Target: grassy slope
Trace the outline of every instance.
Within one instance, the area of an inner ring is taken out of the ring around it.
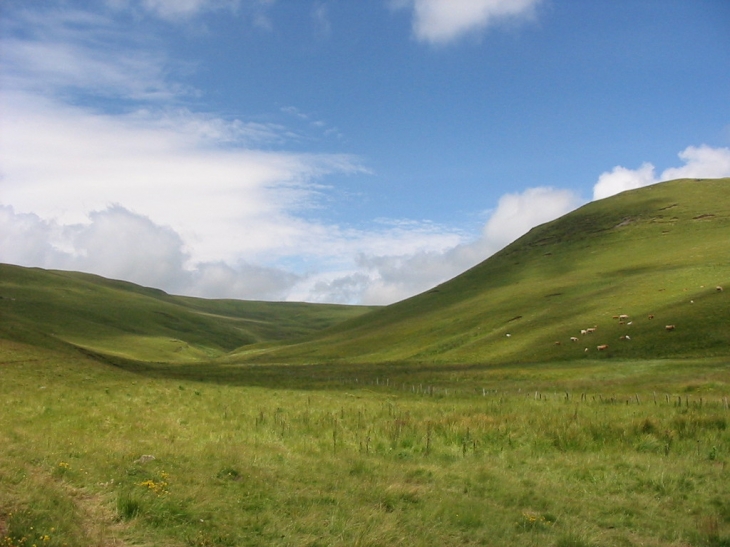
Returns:
[[[97,352],[144,360],[186,362],[218,356],[243,345],[304,335],[372,309],[364,307],[203,299],[172,296],[161,291],[81,273],[40,270],[0,264],[0,337],[55,349],[70,343]]]
[[[486,362],[528,362],[596,357],[649,358],[676,356],[704,357],[730,354],[730,192],[730,179],[672,181],[629,192],[589,204],[557,220],[536,228],[496,255],[454,279],[426,293],[341,324],[316,339],[265,352],[240,352],[237,358],[273,362],[367,362],[404,361],[445,363]],[[612,317],[627,313],[633,323],[621,325]],[[581,336],[580,329],[597,326],[596,334]],[[598,344],[609,344],[609,350],[597,353]],[[666,332],[666,324],[676,324],[676,331]],[[716,292],[717,285],[727,285],[728,291]],[[578,344],[570,341],[572,335],[580,338]],[[632,340],[619,340],[625,334]]]

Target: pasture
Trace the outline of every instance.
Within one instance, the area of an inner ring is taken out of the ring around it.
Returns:
[[[213,301],[169,295],[161,291],[79,273],[0,266],[0,547],[127,547],[471,545],[581,547],[730,547],[730,329],[730,264],[727,253],[730,207],[724,179],[673,181],[595,201],[562,218],[536,228],[484,262],[428,292],[383,308],[296,303]]]
[[[395,545],[730,546],[729,420],[730,368],[724,360],[586,361],[523,365],[434,367],[399,364],[363,366],[249,366],[222,364],[158,365],[121,360],[103,363],[73,351],[53,352],[4,341],[0,347],[0,546],[86,546]]]

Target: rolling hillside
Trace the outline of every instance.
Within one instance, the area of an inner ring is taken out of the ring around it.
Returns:
[[[247,347],[231,356],[237,361],[314,363],[319,362],[362,363],[390,362],[449,363],[505,363],[618,357],[622,358],[701,357],[730,355],[730,179],[692,180],[668,181],[591,203],[557,220],[537,227],[489,259],[452,280],[425,293],[336,326],[307,341],[276,348]]]
[[[189,363],[223,358],[227,363],[431,363],[446,364],[539,362],[591,358],[619,358],[706,357],[730,355],[730,179],[670,181],[591,203],[557,220],[538,227],[487,260],[454,279],[427,292],[384,308],[204,299],[172,296],[158,290],[86,274],[0,265],[0,338],[53,349],[80,348],[90,352],[148,362]]]
[[[77,347],[93,352],[139,360],[167,362],[190,362],[217,357],[247,344],[300,337],[371,310],[367,307],[204,299],[169,295],[162,291],[82,273],[45,270],[0,264],[0,338],[56,350]]]

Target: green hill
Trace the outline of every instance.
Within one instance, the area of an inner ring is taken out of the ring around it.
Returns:
[[[535,228],[492,257],[449,282],[417,296],[338,325],[305,342],[255,352],[256,345],[234,354],[237,360],[263,362],[331,362],[354,363],[398,362],[441,363],[507,363],[617,357],[624,358],[701,357],[730,355],[730,179],[692,180],[670,181],[592,202],[561,218]],[[590,328],[595,333],[580,334]]]
[[[78,347],[93,352],[145,361],[188,362],[213,358],[249,344],[300,337],[371,310],[367,307],[226,300],[210,300],[169,295],[162,291],[82,273],[45,270],[0,264],[0,338],[58,350],[71,347]]]
[[[706,357],[730,355],[730,179],[669,181],[588,204],[559,219],[536,228],[484,262],[457,277],[425,293],[384,308],[203,299],[168,295],[161,291],[87,274],[0,265],[0,337],[50,349],[73,348],[140,361],[190,363],[224,357],[227,362],[280,363],[519,363],[598,358],[643,359],[669,357]]]

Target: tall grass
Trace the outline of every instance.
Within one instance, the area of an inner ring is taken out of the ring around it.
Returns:
[[[730,372],[723,363],[653,363],[617,362],[587,366],[582,376],[573,364],[555,365],[532,377],[530,368],[509,367],[456,371],[420,371],[433,389],[414,389],[406,370],[384,377],[382,369],[359,369],[359,379],[323,376],[319,385],[310,378],[297,389],[286,368],[280,368],[282,387],[274,387],[275,368],[267,371],[273,385],[245,385],[249,369],[229,368],[229,383],[154,377],[99,364],[7,345],[3,348],[0,425],[0,519],[6,545],[19,545],[23,536],[41,545],[264,545],[454,545],[722,545],[730,536],[730,503],[726,462],[730,455],[730,413],[725,405]],[[646,380],[664,374],[659,386]]]

